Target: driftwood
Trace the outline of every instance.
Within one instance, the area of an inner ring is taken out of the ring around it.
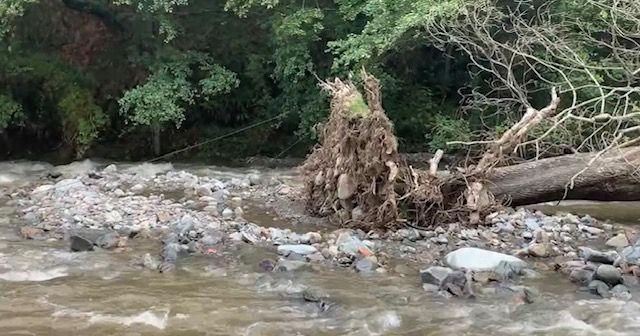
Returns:
[[[550,158],[509,166],[494,169],[492,174],[487,177],[489,189],[494,195],[510,198],[512,205],[519,205],[566,199],[575,199],[609,201],[617,201],[640,200],[640,178],[636,168],[640,166],[640,147],[632,147],[607,153],[591,163],[597,153],[584,153]],[[568,185],[575,176],[573,188]]]
[[[321,137],[321,142],[308,157],[301,169],[304,175],[308,209],[312,214],[330,216],[344,225],[364,229],[387,229],[407,225],[427,227],[455,221],[474,225],[482,222],[485,215],[507,204],[515,205],[565,199],[618,200],[640,200],[640,180],[636,179],[636,170],[640,163],[640,147],[625,148],[614,146],[597,153],[582,153],[532,161],[503,167],[505,157],[512,153],[526,138],[527,133],[543,120],[550,118],[556,113],[561,100],[553,89],[549,105],[539,110],[529,107],[522,119],[494,141],[482,142],[489,145],[475,165],[454,168],[445,174],[437,170],[444,153],[439,150],[425,165],[425,169],[417,169],[407,164],[397,152],[397,143],[391,123],[383,111],[377,79],[363,72],[364,98],[353,83],[337,80],[323,83],[323,87],[332,94],[331,113]]]

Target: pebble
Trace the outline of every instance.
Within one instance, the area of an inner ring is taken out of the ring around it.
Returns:
[[[70,237],[70,248],[72,252],[94,251],[94,244],[90,241],[85,238],[79,236],[75,236],[75,235]]]

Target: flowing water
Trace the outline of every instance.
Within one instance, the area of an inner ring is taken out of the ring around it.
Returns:
[[[127,252],[92,252],[70,253],[66,242],[23,240],[16,234],[21,224],[12,200],[0,193],[0,335],[341,335],[637,335],[640,327],[640,294],[636,292],[632,301],[602,300],[580,291],[565,278],[550,272],[524,283],[538,291],[535,303],[522,306],[500,297],[485,296],[475,300],[447,299],[422,291],[417,273],[418,266],[397,261],[394,267],[404,271],[387,275],[363,276],[349,270],[320,266],[290,273],[262,273],[258,267],[258,262],[274,253],[250,246],[229,247],[217,255],[192,257],[182,260],[176,272],[168,275],[145,270],[135,263],[146,252],[157,254],[159,243],[133,239]],[[24,184],[48,169],[47,165],[24,162],[0,164],[0,190]],[[305,302],[300,296],[305,289],[328,295],[332,306],[327,312],[320,312],[316,304]],[[287,223],[256,205],[249,213],[253,220],[266,226]],[[212,167],[182,167],[200,174],[234,174],[234,170],[222,170]],[[599,206],[601,217],[607,215],[607,204]],[[290,171],[269,173],[290,177]]]

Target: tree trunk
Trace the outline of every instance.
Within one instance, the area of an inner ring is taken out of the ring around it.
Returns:
[[[640,163],[640,147],[632,147],[606,155],[602,155],[587,168],[588,165],[597,154],[593,153],[584,153],[557,157],[497,168],[493,172],[489,177],[488,187],[497,196],[505,196],[510,198],[513,205],[519,205],[566,199],[578,199],[608,201],[640,200],[640,179],[637,175],[637,168]],[[582,171],[574,180],[574,185],[572,189],[566,188],[572,178]]]
[[[160,123],[156,122],[152,124],[153,142],[153,147],[154,155],[158,157],[161,153],[161,137],[160,139],[161,131]]]

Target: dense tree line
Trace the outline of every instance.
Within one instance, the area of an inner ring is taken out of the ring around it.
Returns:
[[[93,155],[140,159],[177,149],[266,119],[275,121],[185,154],[193,158],[263,154],[276,155],[296,143],[293,149],[303,153],[313,142],[328,111],[328,96],[319,89],[318,80],[335,76],[346,77],[364,67],[382,81],[384,106],[399,137],[402,151],[458,150],[461,144],[503,131],[529,109],[548,105],[552,86],[557,88],[563,102],[557,119],[547,121],[518,151],[526,157],[605,148],[634,138],[640,68],[640,4],[633,0],[326,0],[307,1],[253,0],[6,0],[0,3],[0,154],[21,155],[54,151],[65,158]]]

